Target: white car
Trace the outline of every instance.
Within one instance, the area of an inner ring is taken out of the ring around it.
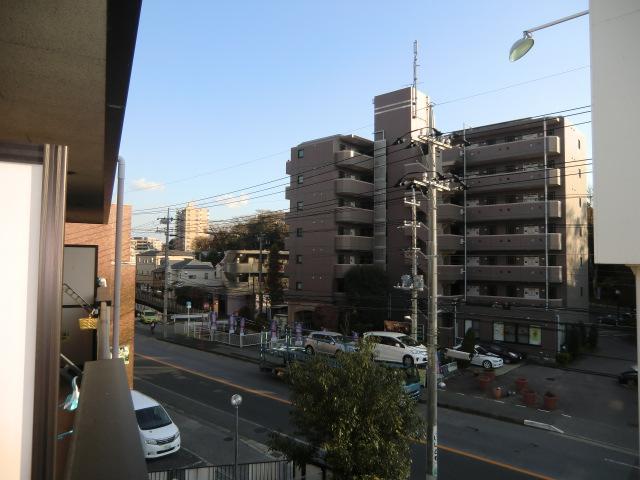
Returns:
[[[461,351],[461,345],[457,345],[451,349],[446,349],[445,356],[450,358],[470,361],[471,365],[481,366],[486,369],[495,369],[503,366],[504,362],[502,358],[494,354],[488,352],[484,353],[484,349],[482,353],[478,350],[480,348],[477,344],[472,355],[468,352]]]
[[[396,332],[375,331],[364,333],[363,338],[368,339],[374,342],[374,354],[377,360],[398,363],[402,363],[407,366],[422,364],[427,363],[427,351],[425,346],[417,342],[411,337],[405,334]]]
[[[327,331],[316,331],[309,334],[305,341],[305,350],[307,354],[312,355],[317,352],[331,355],[335,355],[344,352],[354,352],[356,348],[355,344],[347,339],[342,335],[340,333]]]
[[[180,433],[178,428],[173,422],[164,408],[155,400],[137,391],[131,389],[131,394],[143,448],[146,458],[155,458],[167,455],[176,452],[180,449],[181,445]]]

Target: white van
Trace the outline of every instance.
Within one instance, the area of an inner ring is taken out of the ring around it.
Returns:
[[[427,362],[427,352],[425,346],[416,342],[413,338],[403,333],[382,331],[365,332],[363,338],[368,339],[374,342],[374,354],[377,360],[391,362],[402,363],[406,366],[423,364]]]
[[[156,458],[176,452],[180,449],[181,444],[180,433],[178,427],[173,422],[164,408],[155,400],[135,390],[131,390],[131,394],[138,425],[143,448],[146,458]]]

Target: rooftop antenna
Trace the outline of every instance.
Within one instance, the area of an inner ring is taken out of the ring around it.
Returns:
[[[413,74],[412,97],[412,118],[416,119],[417,115],[417,67],[419,66],[418,61],[418,41],[414,39],[413,48],[414,57],[413,60]]]

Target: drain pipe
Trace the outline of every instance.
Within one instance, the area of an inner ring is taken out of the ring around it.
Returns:
[[[115,248],[114,291],[113,318],[112,358],[118,358],[119,354],[120,313],[121,301],[122,238],[123,218],[123,203],[124,191],[125,169],[125,161],[120,155],[118,158],[118,173],[117,196],[116,223]]]

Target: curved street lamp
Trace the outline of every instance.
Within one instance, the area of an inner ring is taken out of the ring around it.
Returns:
[[[509,53],[509,60],[513,62],[518,60],[528,53],[534,44],[534,40],[531,34],[536,31],[550,27],[588,14],[590,10],[586,10],[569,16],[523,31],[523,37],[515,42],[512,46]]]

